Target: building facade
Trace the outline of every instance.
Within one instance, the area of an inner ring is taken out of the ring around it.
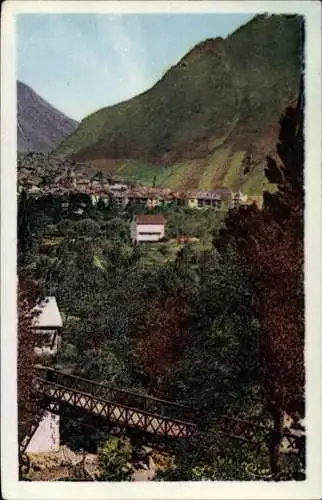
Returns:
[[[132,221],[130,229],[131,234],[131,238],[133,242],[147,242],[160,241],[165,235],[165,225],[166,221],[164,216],[160,215],[136,215]]]

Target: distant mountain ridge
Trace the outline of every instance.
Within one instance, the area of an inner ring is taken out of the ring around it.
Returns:
[[[62,140],[76,129],[78,122],[69,118],[61,112],[52,106],[27,85],[21,81],[17,81],[17,129],[18,153],[37,152],[49,152],[55,148]]]
[[[286,107],[297,98],[301,72],[302,18],[295,15],[261,15],[254,18],[225,39],[219,38],[206,40],[196,46],[174,66],[149,90],[125,102],[102,109],[85,118],[71,135],[62,141],[57,151],[79,161],[91,161],[99,168],[129,179],[133,179],[149,184],[153,182],[158,186],[179,189],[195,189],[210,190],[214,187],[220,185],[243,190],[251,194],[262,190],[265,186],[264,169],[267,154],[274,154],[279,128],[279,120]]]

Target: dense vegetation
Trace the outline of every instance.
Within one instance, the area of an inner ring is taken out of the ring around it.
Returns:
[[[145,183],[151,183],[156,175],[156,185],[185,189],[192,188],[211,189],[215,186],[224,185],[237,189],[242,182],[244,192],[252,193],[261,192],[265,183],[264,168],[266,155],[274,153],[278,130],[278,120],[285,107],[296,99],[299,90],[301,39],[301,18],[297,16],[276,15],[270,16],[257,16],[226,39],[209,39],[193,48],[180,62],[170,69],[158,83],[148,91],[126,102],[100,110],[84,119],[74,133],[63,141],[58,150],[78,160],[96,160],[100,167],[128,178],[135,178]]]
[[[64,315],[64,346],[55,363],[86,377],[119,385],[192,405],[200,411],[200,430],[193,440],[176,448],[173,466],[158,476],[159,480],[210,479],[251,479],[259,468],[270,471],[275,479],[286,476],[279,457],[283,411],[303,415],[304,381],[303,202],[303,102],[295,108],[288,108],[282,119],[277,151],[283,167],[268,158],[266,176],[278,186],[275,195],[266,193],[263,211],[254,206],[231,210],[224,222],[222,213],[213,210],[192,212],[171,208],[167,209],[169,237],[176,236],[177,229],[198,237],[198,241],[181,247],[171,240],[152,245],[133,246],[129,239],[128,219],[132,214],[100,203],[94,208],[87,197],[71,196],[69,202],[53,197],[31,199],[23,191],[19,201],[19,276],[32,277],[43,295],[54,294]],[[272,422],[274,426],[270,442],[253,449],[217,435],[214,418],[224,414],[245,417],[261,422]],[[115,478],[115,462],[124,465],[128,451],[119,456],[115,442],[103,446],[100,457],[101,465],[107,463],[104,478]],[[68,435],[75,437],[81,426]],[[293,470],[291,477],[301,477]]]

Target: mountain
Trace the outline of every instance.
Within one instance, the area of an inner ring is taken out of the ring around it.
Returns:
[[[177,189],[200,189],[207,190],[220,185],[242,190],[250,194],[261,191],[265,185],[264,170],[266,155],[274,153],[279,129],[279,119],[286,106],[296,99],[299,91],[301,64],[302,18],[294,15],[261,15],[254,18],[225,39],[219,38],[206,40],[196,46],[163,76],[151,89],[125,102],[102,109],[85,118],[74,132],[61,143],[58,152],[69,156],[75,160],[90,161],[99,168],[125,178]]]
[[[42,98],[27,85],[20,81],[17,81],[17,126],[18,148],[18,153],[37,152],[48,152],[57,147],[64,137],[70,134],[76,129],[78,122],[69,118],[52,106]]]

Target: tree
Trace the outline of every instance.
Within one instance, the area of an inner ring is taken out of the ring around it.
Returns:
[[[172,397],[183,400],[201,410],[210,419],[224,412],[236,415],[248,405],[247,398],[257,388],[259,377],[258,353],[260,341],[260,336],[253,309],[249,275],[240,267],[233,254],[226,253],[222,257],[214,250],[200,257],[198,272],[198,281],[195,290],[190,290],[186,307],[187,311],[184,321],[185,337],[185,348],[169,377]]]
[[[171,368],[177,361],[184,344],[184,332],[182,323],[185,312],[185,299],[183,295],[179,294],[175,297],[170,297],[160,304],[158,300],[153,300],[147,311],[145,320],[144,331],[139,340],[137,347],[137,353],[146,372],[157,387]]]
[[[18,207],[17,233],[18,245],[18,265],[20,269],[24,267],[24,273],[27,265],[29,263],[30,259],[36,252],[38,248],[40,239],[43,232],[45,223],[51,220],[45,213],[40,210],[38,200],[34,200],[33,198],[29,197],[25,190],[22,190],[19,198]]]
[[[31,250],[32,244],[31,230],[28,218],[30,212],[28,204],[28,199],[25,190],[22,190],[19,200],[18,205],[18,262],[21,264],[25,264],[27,257],[27,252]]]
[[[18,407],[18,441],[20,444],[30,430],[33,421],[39,410],[39,396],[35,390],[34,380],[35,382],[34,356],[35,338],[32,328],[32,321],[36,318],[37,314],[34,307],[39,299],[39,293],[35,284],[29,280],[21,281],[20,279],[18,287],[18,344],[17,367],[17,385]],[[19,457],[21,463],[22,457]]]
[[[126,242],[129,241],[129,226],[127,222],[124,218],[120,217],[114,217],[109,220],[106,224],[106,231],[107,235],[110,239],[119,240]]]
[[[90,237],[94,237],[99,235],[100,231],[100,225],[95,221],[89,218],[87,218],[79,221],[75,223],[74,228],[74,230],[76,234]]]
[[[303,97],[301,93],[296,107],[287,109],[281,120],[280,134],[277,149],[281,162],[281,166],[269,158],[266,173],[269,180],[277,183],[278,189],[275,195],[265,194],[263,212],[254,207],[241,208],[231,212],[216,244],[221,251],[230,246],[234,248],[242,265],[248,267],[252,276],[253,299],[263,336],[261,359],[263,370],[262,389],[268,409],[272,415],[274,426],[270,448],[271,468],[275,478],[280,475],[279,450],[283,427],[283,411],[293,414],[296,409],[303,414],[304,394],[304,330],[303,219],[304,200],[303,183],[304,144],[303,133]]]
[[[75,223],[73,220],[67,219],[62,219],[57,225],[57,229],[62,235],[67,236],[73,235],[75,232]]]

